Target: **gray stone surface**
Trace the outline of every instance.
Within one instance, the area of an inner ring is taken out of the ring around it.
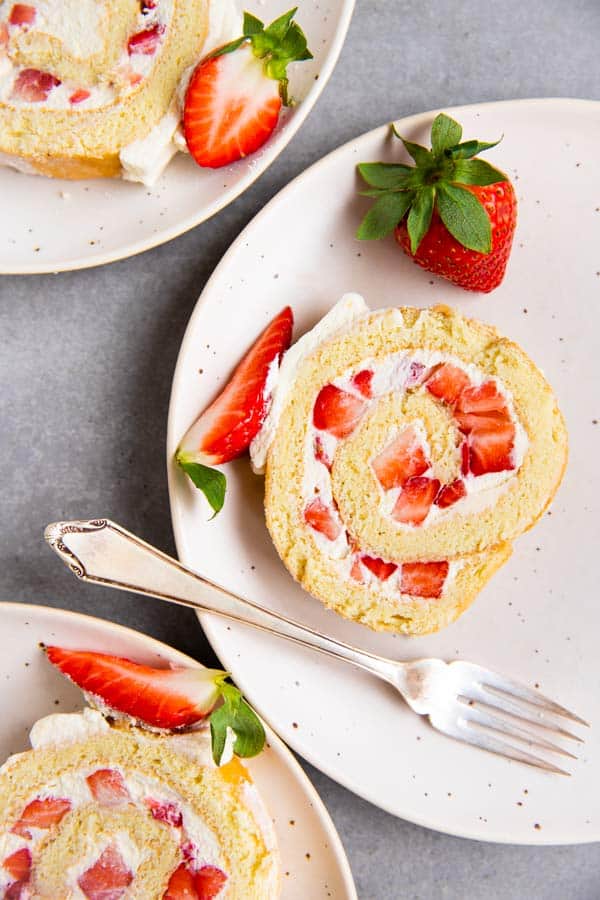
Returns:
[[[456,1],[357,0],[357,9],[339,65],[318,106],[289,148],[255,186],[216,218],[175,241],[136,258],[99,269],[57,276],[4,278],[0,281],[1,451],[0,597],[46,603],[90,613],[132,625],[210,663],[212,656],[191,613],[76,583],[42,544],[43,525],[58,518],[108,514],[158,546],[173,552],[163,454],[170,382],[180,341],[199,292],[232,239],[277,190],[311,163],[347,139],[395,117],[428,109],[484,100],[531,96],[577,96],[600,99],[600,5],[597,0],[505,0],[504,4]],[[308,766],[309,772],[336,821],[353,867],[360,897],[380,900],[446,898],[450,900],[514,900],[535,895],[542,900],[597,900],[600,896],[600,852],[597,845],[538,849],[484,844],[446,837],[389,817]]]

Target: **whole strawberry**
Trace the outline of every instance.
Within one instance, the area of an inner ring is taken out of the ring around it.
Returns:
[[[244,13],[243,36],[215,50],[200,62],[191,77],[185,98],[183,116],[183,128],[189,152],[200,166],[216,168],[230,164],[258,150],[270,136],[277,125],[282,105],[288,105],[287,64],[312,58],[305,35],[293,18],[296,12],[296,7],[281,16],[265,28],[264,23],[249,13]]]
[[[399,245],[417,264],[467,290],[489,292],[500,284],[504,276],[516,225],[516,198],[514,190],[506,175],[476,155],[498,144],[473,140],[462,142],[462,126],[447,115],[439,114],[434,120],[431,131],[431,150],[406,140],[393,130],[417,165],[364,163],[358,165],[359,173],[371,188],[363,193],[376,201],[361,223],[357,235],[361,239],[377,239],[394,232]]]

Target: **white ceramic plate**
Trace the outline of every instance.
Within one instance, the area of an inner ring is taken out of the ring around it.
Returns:
[[[342,47],[354,5],[354,0],[299,0],[297,18],[307,36],[315,59],[290,68],[291,95],[302,101],[284,115],[274,135],[260,152],[229,167],[216,170],[201,170],[191,159],[179,154],[152,188],[115,179],[99,179],[87,181],[65,181],[25,175],[0,167],[0,274],[23,274],[52,272],[96,266],[130,256],[166,242],[196,226],[230,203],[253,183],[284,149],[311,110],[330,77]],[[250,0],[247,6],[264,21],[270,21],[291,6],[289,0]]]
[[[466,136],[490,140],[506,135],[489,159],[512,175],[519,198],[519,225],[505,283],[491,295],[470,295],[423,272],[396,249],[392,239],[377,243],[358,243],[353,234],[369,202],[357,196],[356,162],[399,158],[399,142],[390,140],[387,126],[361,136],[320,161],[283,190],[251,223],[228,252],[205,289],[185,335],[174,379],[168,437],[170,492],[178,552],[185,563],[226,586],[342,640],[394,658],[433,656],[470,659],[542,688],[594,723],[571,778],[550,777],[457,743],[437,733],[404,706],[389,688],[364,674],[243,626],[229,627],[207,615],[202,621],[215,649],[262,714],[291,746],[330,776],[390,812],[432,828],[479,839],[525,843],[582,842],[600,839],[600,674],[597,643],[600,630],[596,561],[600,502],[600,366],[600,170],[596,159],[600,138],[600,103],[551,99],[480,105],[454,110]],[[493,324],[520,343],[545,370],[566,415],[571,441],[570,465],[551,512],[516,543],[514,555],[460,621],[435,636],[412,639],[372,633],[329,612],[295,585],[276,555],[263,522],[263,480],[251,474],[247,458],[226,466],[230,490],[224,511],[211,522],[203,498],[170,462],[178,440],[226,378],[255,335],[285,303],[294,307],[297,336],[315,323],[344,291],[360,290],[372,306],[449,304]],[[401,121],[400,132],[426,143],[433,112]]]
[[[0,633],[2,640],[0,711],[0,760],[28,747],[28,733],[34,720],[52,712],[69,712],[82,708],[82,693],[49,666],[38,646],[39,642],[52,642],[61,646],[90,649],[126,656],[151,665],[168,662],[194,666],[196,662],[166,645],[135,631],[98,619],[66,611],[39,606],[0,602]],[[330,817],[306,775],[283,743],[269,730],[267,736],[269,747],[258,758],[247,761],[253,777],[273,817],[282,856],[283,886],[282,900],[304,900],[308,898],[338,898],[342,900],[355,900],[356,894],[345,853]]]

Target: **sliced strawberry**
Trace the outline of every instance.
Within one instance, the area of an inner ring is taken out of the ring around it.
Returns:
[[[227,875],[221,870],[214,866],[206,865],[196,872],[194,877],[194,881],[199,900],[213,900],[220,892],[224,886],[227,880]]]
[[[359,583],[364,583],[364,577],[361,566],[360,559],[357,555],[352,562],[352,566],[350,571],[350,575],[352,579]]]
[[[129,38],[127,46],[129,55],[140,54],[147,55],[151,55],[155,53],[165,29],[164,25],[158,23],[147,29],[141,31],[133,35]]]
[[[22,69],[17,76],[14,82],[11,94],[11,99],[18,99],[27,102],[41,102],[46,100],[53,89],[61,84],[60,80],[49,73],[32,68]]]
[[[304,35],[298,25],[292,20],[296,10],[292,9],[266,28],[255,16],[244,16],[244,33],[242,37],[216,50],[199,63],[190,80],[184,101],[183,129],[190,154],[200,166],[216,168],[232,163],[255,152],[267,141],[277,124],[282,104],[287,104],[287,82],[286,67],[290,62],[311,58]]]
[[[439,562],[425,562],[403,563],[401,573],[401,592],[408,595],[431,599],[437,599],[441,597],[444,585],[449,569],[449,563],[444,560]]]
[[[84,872],[79,878],[77,883],[84,895],[90,900],[120,900],[125,894],[127,887],[132,883],[134,876],[117,848],[115,844],[109,844],[93,866]]]
[[[23,882],[27,882],[30,876],[32,857],[31,851],[28,848],[24,847],[14,852],[3,861],[2,866],[15,881]]]
[[[35,7],[30,5],[17,3],[13,5],[8,20],[10,25],[21,27],[32,25],[36,18],[37,13]]]
[[[339,438],[347,437],[355,428],[366,410],[366,402],[352,394],[332,384],[327,384],[321,390],[318,395],[313,408],[313,424],[317,428],[328,432]]]
[[[329,457],[325,448],[324,442],[318,434],[315,438],[314,447],[315,458],[325,466],[330,471],[332,467],[332,461]]]
[[[441,508],[446,508],[452,505],[465,496],[467,492],[464,483],[461,479],[457,479],[449,484],[443,485],[439,491],[435,499],[435,504]]]
[[[99,769],[87,776],[86,781],[94,798],[100,805],[110,807],[118,806],[129,801],[131,798],[121,773],[117,770],[108,768]]]
[[[413,426],[408,426],[373,460],[372,465],[376,475],[384,490],[400,487],[411,477],[421,475],[429,468],[430,464],[426,457],[417,434]]]
[[[200,416],[187,432],[177,452],[177,461],[182,462],[195,462],[209,466],[229,461],[243,453],[259,430],[267,411],[269,398],[265,396],[265,386],[270,365],[284,353],[290,345],[293,325],[293,314],[290,307],[285,307],[265,329],[237,367],[226,387],[217,398]]]
[[[69,101],[72,105],[76,105],[88,99],[91,95],[90,91],[83,89],[78,89],[69,96]]]
[[[463,390],[468,387],[470,383],[467,375],[463,370],[456,366],[449,363],[445,363],[435,370],[426,383],[427,390],[434,396],[450,405],[454,404]]]
[[[361,563],[365,566],[381,581],[386,581],[398,568],[397,564],[390,562],[386,562],[380,558],[374,558],[364,554],[361,558]]]
[[[374,373],[370,370],[366,369],[360,371],[353,376],[351,380],[352,385],[366,398],[368,399],[372,397],[372,380]]]
[[[127,659],[89,651],[79,651],[50,646],[45,648],[49,660],[65,675],[90,695],[98,697],[110,708],[156,728],[175,729],[190,726],[202,719],[212,710],[219,696],[221,683],[226,673],[219,670],[200,668],[183,668],[159,669],[133,662]]]
[[[68,799],[58,798],[45,798],[43,799],[35,799],[26,806],[19,819],[12,828],[12,832],[28,839],[32,838],[30,828],[47,829],[58,823],[71,808],[71,803]]]
[[[147,797],[144,802],[149,809],[154,819],[165,822],[173,827],[178,828],[182,827],[183,819],[181,810],[177,804],[170,802],[161,802]]]
[[[488,473],[514,470],[515,464],[513,457],[515,434],[515,427],[511,422],[491,429],[480,429],[473,431],[469,437],[469,464],[471,472],[477,477]]]
[[[334,514],[331,508],[326,505],[317,497],[308,504],[304,510],[304,520],[314,529],[319,532],[332,541],[336,540],[342,530],[342,525]]]
[[[198,894],[194,882],[194,877],[191,872],[187,867],[185,863],[181,863],[171,876],[167,888],[163,896],[162,900],[198,900]]]
[[[0,22],[0,47],[7,47],[9,39],[9,35],[8,28],[5,22]]]
[[[481,385],[463,390],[455,406],[454,415],[461,431],[468,436],[469,462],[470,471],[476,476],[493,472],[499,472],[514,469],[513,453],[516,430],[505,399],[493,380],[488,380]]]
[[[395,521],[416,526],[422,523],[426,518],[440,488],[440,480],[424,477],[412,477],[405,483],[393,509],[392,516]]]

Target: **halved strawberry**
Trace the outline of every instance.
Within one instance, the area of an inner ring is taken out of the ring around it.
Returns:
[[[421,475],[429,469],[430,463],[426,457],[418,435],[412,426],[407,426],[371,463],[378,479],[384,490],[400,487],[411,477]]]
[[[327,384],[320,391],[316,399],[313,410],[313,424],[317,428],[328,432],[339,438],[347,437],[355,428],[366,410],[367,405],[365,401],[346,391],[332,384]]]
[[[465,496],[467,492],[464,483],[461,479],[457,479],[449,484],[443,485],[439,491],[435,499],[435,504],[441,508],[446,508],[452,505]]]
[[[392,511],[392,516],[395,521],[416,526],[422,523],[426,518],[440,488],[440,480],[424,477],[412,477],[404,485]]]
[[[143,801],[151,813],[153,818],[159,821],[162,821],[176,828],[181,828],[183,821],[182,812],[178,805],[172,802],[161,802],[149,797]]]
[[[30,5],[17,3],[13,5],[8,20],[10,25],[21,27],[28,26],[34,23],[37,13],[36,8]]]
[[[195,887],[192,873],[185,863],[181,863],[171,876],[166,890],[163,896],[162,900],[198,900],[198,894]]]
[[[332,461],[329,457],[325,448],[324,442],[320,436],[316,435],[314,443],[314,450],[315,458],[325,466],[330,471],[332,467]]]
[[[36,798],[25,807],[19,819],[12,828],[12,832],[28,839],[32,837],[30,828],[47,829],[58,823],[71,808],[71,803],[68,799],[48,797],[50,798]]]
[[[127,46],[129,55],[139,54],[148,55],[152,55],[155,53],[165,29],[164,25],[157,23],[151,27],[141,31],[133,35],[129,38]]]
[[[351,380],[352,385],[366,398],[368,399],[372,397],[372,380],[374,373],[368,369],[360,371],[353,376]]]
[[[90,91],[83,89],[79,89],[70,94],[69,101],[72,105],[76,105],[88,99],[91,95]]]
[[[134,876],[119,851],[115,844],[109,844],[92,867],[88,869],[79,877],[77,884],[88,900],[120,900],[125,894],[127,887],[132,883]]]
[[[271,135],[277,123],[282,104],[287,104],[287,64],[311,58],[303,32],[293,20],[296,8],[281,16],[267,27],[253,15],[245,12],[242,37],[217,49],[200,62],[190,80],[184,101],[183,129],[190,154],[200,166],[216,168],[229,164],[258,150]]]
[[[314,529],[332,541],[336,540],[342,530],[342,526],[331,508],[325,504],[317,497],[306,506],[303,513],[305,521]]]
[[[99,697],[106,706],[152,727],[171,730],[191,726],[211,712],[220,694],[221,686],[227,672],[202,668],[182,668],[160,669],[136,663],[124,658],[88,651],[79,651],[50,646],[44,648],[49,659],[60,671],[92,697]]]
[[[205,865],[200,870],[195,873],[194,882],[199,900],[211,900],[218,895],[224,886],[227,880],[227,875],[217,867],[209,865]]]
[[[23,847],[4,859],[2,866],[15,881],[26,882],[30,876],[32,857],[31,851],[27,847]]]
[[[41,102],[46,100],[53,89],[61,84],[60,80],[51,74],[46,72],[31,68],[21,70],[17,76],[13,84],[11,95],[11,99],[18,99],[27,102]]]
[[[361,563],[365,566],[381,581],[386,581],[398,568],[397,564],[390,562],[386,562],[380,558],[375,558],[364,554],[361,558]]]
[[[431,599],[437,599],[441,597],[443,591],[443,587],[449,571],[449,564],[446,560],[437,562],[423,562],[403,563],[401,573],[401,592],[408,595]]]
[[[427,380],[426,385],[428,391],[434,396],[450,405],[454,404],[462,391],[470,385],[469,379],[466,373],[458,367],[449,363],[445,363],[435,370]]]
[[[117,770],[109,768],[99,769],[87,776],[86,781],[91,792],[94,798],[100,805],[110,807],[119,806],[129,801],[131,798],[121,773]]]

